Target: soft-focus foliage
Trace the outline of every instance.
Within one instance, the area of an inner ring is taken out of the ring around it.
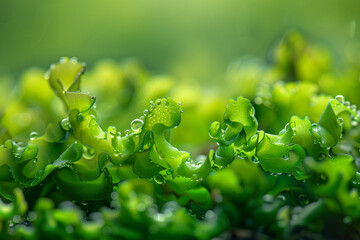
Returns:
[[[360,134],[358,125],[360,113],[357,107],[360,103],[356,96],[359,83],[356,65],[348,64],[346,68],[334,70],[330,53],[323,49],[309,44],[299,33],[290,30],[272,52],[272,63],[267,63],[254,59],[245,59],[230,66],[225,80],[227,91],[221,94],[209,88],[205,89],[191,83],[179,83],[168,76],[151,76],[135,60],[119,64],[109,60],[103,61],[87,72],[86,66],[75,59],[63,58],[46,72],[40,69],[32,69],[23,74],[18,88],[11,94],[1,88],[6,98],[0,102],[0,197],[0,239],[198,239],[251,237],[256,238],[353,238],[359,235],[360,219],[359,186],[360,181],[359,158]],[[224,99],[232,97],[226,106],[223,105]],[[224,112],[223,121],[218,116]]]

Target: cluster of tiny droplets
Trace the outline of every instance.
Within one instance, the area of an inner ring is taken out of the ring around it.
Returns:
[[[357,126],[359,124],[360,118],[360,111],[358,110],[356,105],[350,103],[350,102],[345,100],[345,97],[341,95],[337,95],[335,98],[338,102],[344,105],[349,109],[352,110],[353,114],[351,114],[352,120],[351,124],[353,125],[351,126]]]
[[[145,110],[144,113],[146,120],[146,126],[147,124],[150,129],[151,127],[158,123],[167,123],[166,125],[172,124],[171,123],[170,115],[171,112],[176,110],[176,106],[170,106],[169,102],[166,100],[162,100],[158,99],[154,102],[155,101],[150,101],[150,108],[149,110]],[[181,105],[181,103],[178,104]]]

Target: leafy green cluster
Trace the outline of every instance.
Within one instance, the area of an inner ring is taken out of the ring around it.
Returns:
[[[132,121],[128,129],[121,132],[113,125],[104,130],[101,126],[112,122],[128,120],[127,109],[140,107],[133,102],[141,101],[139,94],[146,89],[166,88],[162,94],[168,93],[167,80],[145,81],[146,77],[142,71],[129,65],[121,71],[106,61],[101,67],[100,77],[95,69],[87,80],[91,82],[98,77],[108,83],[98,82],[99,89],[93,88],[104,102],[81,90],[86,66],[73,59],[64,58],[51,67],[45,80],[40,70],[33,70],[24,77],[19,99],[13,99],[6,104],[0,118],[0,238],[9,239],[181,239],[242,238],[263,238],[334,237],[343,238],[357,236],[360,222],[359,186],[360,180],[359,150],[360,134],[358,126],[360,111],[340,94],[334,98],[318,95],[313,82],[329,70],[329,62],[316,54],[308,58],[308,47],[296,33],[291,33],[276,50],[277,62],[271,69],[255,74],[256,78],[266,77],[255,88],[268,86],[257,95],[247,96],[254,99],[256,110],[264,110],[267,115],[260,115],[260,122],[255,116],[255,109],[248,98],[231,99],[225,109],[224,122],[215,121],[210,125],[209,134],[217,145],[194,158],[186,151],[178,150],[170,137],[183,122],[181,105],[172,98],[153,97],[150,90],[143,96],[150,104],[141,116]],[[301,115],[309,110],[309,117],[289,117],[278,135],[267,133],[263,129],[272,129],[262,121],[283,110],[282,118],[299,105]],[[198,100],[193,98],[186,103],[191,114],[206,104],[190,105]],[[303,78],[306,82],[280,82],[272,80],[281,76],[285,80]],[[317,62],[315,70],[308,70],[307,61]],[[37,131],[26,135],[31,127]],[[197,133],[184,132],[194,137]],[[284,104],[276,102],[282,97]],[[192,123],[185,120],[185,125]]]
[[[307,117],[313,122],[318,122],[324,109],[328,103],[330,99],[340,93],[349,101],[359,107],[360,103],[356,89],[360,89],[359,74],[359,68],[357,62],[350,58],[344,59],[334,58],[328,50],[321,46],[311,44],[298,32],[294,30],[289,30],[284,35],[269,53],[269,61],[266,62],[261,59],[251,58],[242,58],[229,66],[226,78],[227,94],[233,97],[241,95],[251,100],[256,110],[258,119],[262,129],[274,133],[279,132],[292,116]],[[344,119],[344,125],[345,129],[351,128],[351,119]],[[343,65],[336,64],[341,62]]]

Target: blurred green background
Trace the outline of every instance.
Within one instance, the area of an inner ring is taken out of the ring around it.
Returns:
[[[355,49],[360,53],[358,48],[352,48],[351,53],[346,53],[347,47],[355,40],[359,40],[360,1],[352,0],[301,1],[235,0],[222,1],[218,0],[185,0],[181,1],[149,0],[119,1],[120,0],[85,1],[62,0],[58,1],[4,1],[0,2],[0,76],[17,76],[28,67],[35,66],[46,68],[52,63],[57,62],[60,56],[76,56],[90,67],[98,60],[108,58],[119,60],[126,58],[135,58],[141,61],[147,69],[154,73],[168,73],[179,79],[194,79],[204,82],[213,82],[221,79],[229,63],[244,55],[254,55],[262,58],[267,57],[270,48],[288,28],[298,28],[308,39],[329,47],[337,60],[347,54],[354,54]]]

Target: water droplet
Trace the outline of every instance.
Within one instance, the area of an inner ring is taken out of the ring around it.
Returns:
[[[159,173],[154,176],[154,181],[158,184],[164,184],[165,182],[165,180],[163,176]]]
[[[35,220],[37,217],[37,213],[32,211],[31,211],[28,213],[27,220],[31,222]]]
[[[30,140],[32,140],[38,137],[40,135],[36,132],[31,132],[29,136],[30,138]]]
[[[353,120],[352,122],[351,120],[351,125],[355,127],[358,126],[359,122],[358,124],[358,121]]]
[[[265,100],[264,103],[264,104],[266,107],[270,107],[271,106],[271,102],[269,100]]]
[[[79,119],[77,120],[81,122],[85,120],[85,117],[83,113],[79,113],[77,117]]]
[[[205,220],[208,221],[214,221],[214,223],[217,219],[217,216],[215,212],[211,210],[207,210],[209,211],[206,211],[205,216]]]
[[[155,101],[156,105],[160,105],[161,104],[161,100],[159,99],[158,99]]]
[[[70,61],[73,63],[77,63],[78,62],[78,58],[77,57],[74,57],[70,58]]]
[[[342,103],[346,106],[350,106],[352,104],[348,101],[346,101]]]
[[[217,203],[221,203],[223,200],[223,196],[219,193],[220,194],[216,194],[214,198],[214,201]]]
[[[68,57],[60,57],[59,62],[60,63],[66,63],[68,61]]]
[[[290,155],[291,154],[287,153],[281,158],[284,160],[289,160],[290,156]]]
[[[252,158],[252,162],[257,164],[258,162],[259,164],[259,161],[254,155]]]
[[[140,119],[136,119],[132,121],[130,125],[131,129],[135,132],[136,132],[141,130],[144,124],[144,122]]]
[[[286,197],[283,195],[281,194],[277,196],[276,199],[282,202],[285,202],[286,201]]]
[[[91,159],[94,158],[96,151],[94,148],[88,147],[83,146],[83,157],[87,159]]]
[[[131,130],[126,129],[124,133],[125,133],[125,136],[128,136],[130,131]]]
[[[194,173],[191,178],[192,182],[194,180],[198,180],[199,178],[197,174],[195,173]]]
[[[343,118],[339,117],[341,118],[338,118],[340,125],[342,125],[344,121]]]
[[[118,209],[120,206],[120,202],[116,200],[112,200],[110,203],[110,207],[116,209]]]
[[[345,100],[344,96],[340,95],[338,95],[334,98],[341,103],[343,103]]]
[[[146,210],[146,205],[145,204],[141,202],[142,203],[139,203],[136,207],[139,212],[142,212]]]
[[[262,98],[258,96],[259,97],[255,97],[254,102],[255,100],[255,104],[260,105],[263,103],[263,99]]]
[[[309,203],[309,199],[307,195],[305,194],[301,194],[299,195],[298,196],[298,200],[300,205],[304,205],[303,206],[308,204]]]
[[[316,132],[318,132],[318,125],[314,123],[311,125],[313,131]]]
[[[15,215],[13,218],[13,222],[16,223],[20,223],[22,219],[20,215]]]
[[[355,111],[357,110],[357,106],[353,104],[353,105],[350,106],[351,109]]]
[[[70,130],[71,126],[69,119],[70,118],[66,118],[62,119],[61,123],[61,127],[65,130],[68,131]]]
[[[113,135],[111,136],[115,136],[117,132],[116,133],[116,128],[112,126],[111,125],[108,129],[108,134]]]
[[[263,197],[263,201],[266,203],[272,203],[274,200],[274,196],[269,194],[265,194]]]

